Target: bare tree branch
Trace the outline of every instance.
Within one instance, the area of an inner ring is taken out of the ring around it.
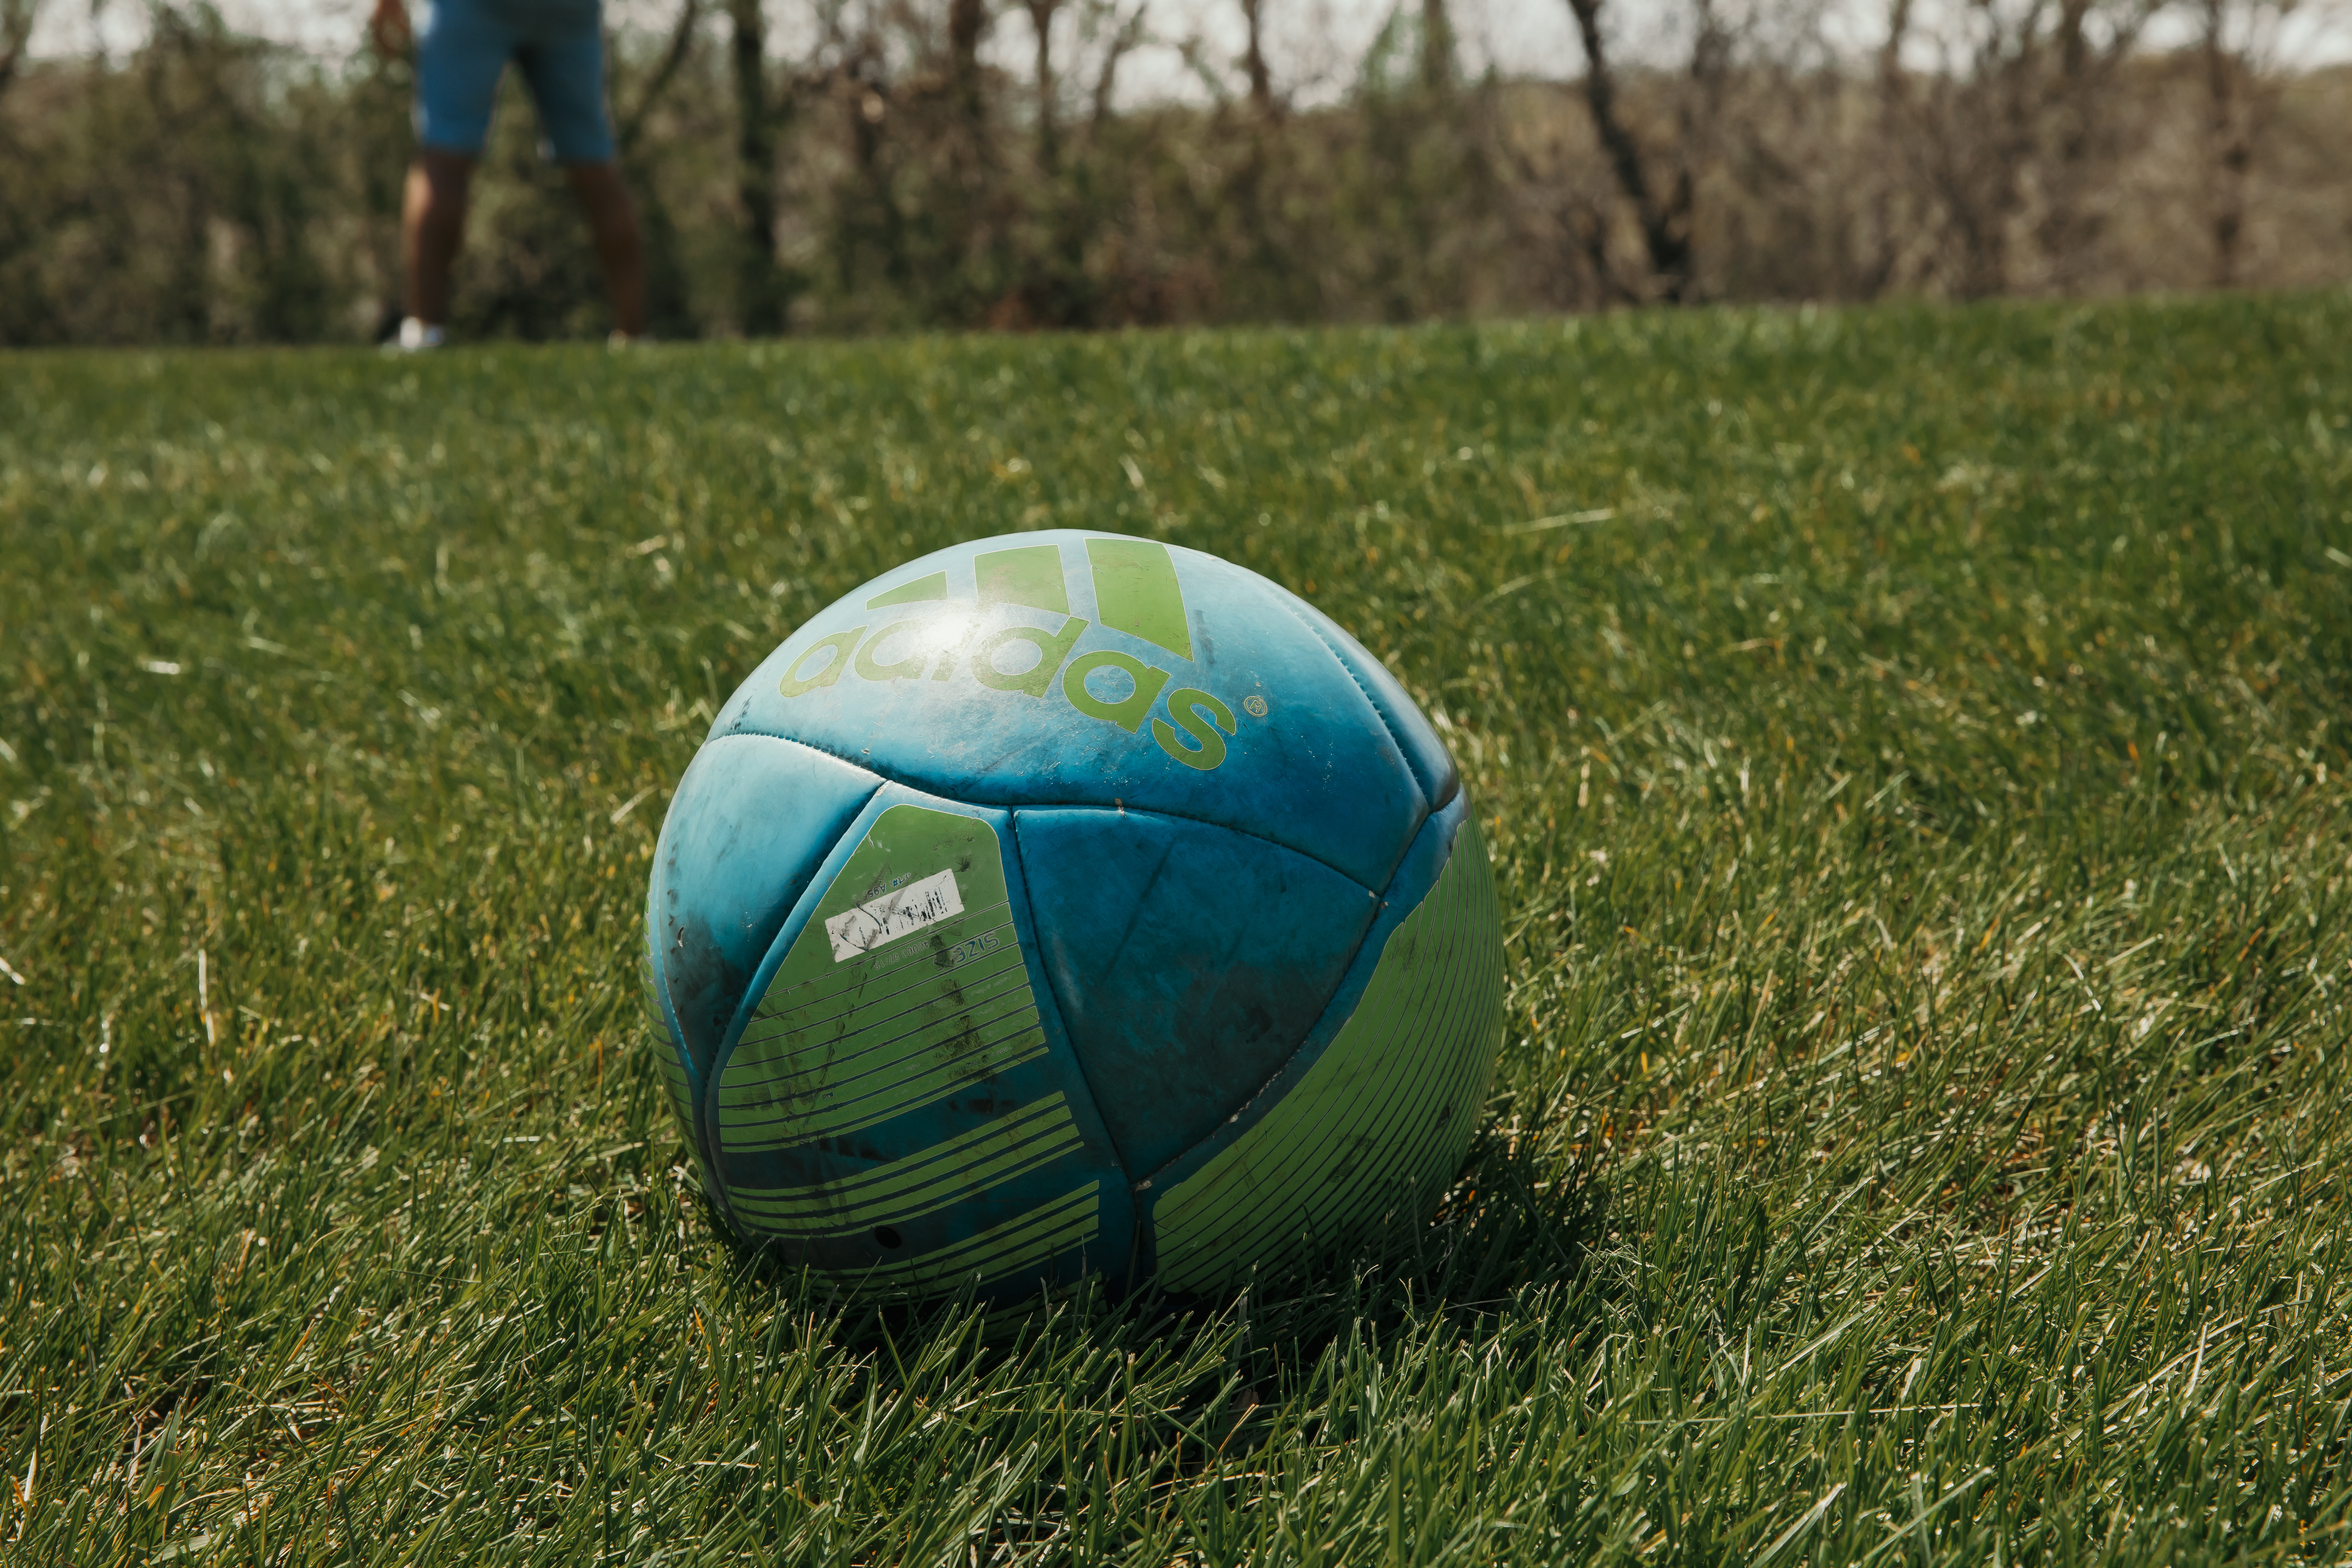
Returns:
[[[2248,189],[2259,145],[2270,117],[2281,29],[2303,6],[2295,0],[2199,0],[2196,8],[2208,102],[2206,130],[2213,158],[2208,221],[2213,255],[2210,279],[2214,288],[2232,288],[2238,283],[2249,199]]]
[[[1875,165],[1869,208],[1874,232],[1871,237],[1872,255],[1863,269],[1863,292],[1873,298],[1885,291],[1902,258],[1896,195],[1905,181],[1893,163],[1905,143],[1903,124],[1909,98],[1902,55],[1910,37],[1913,0],[1890,0],[1886,35],[1877,60],[1877,127],[1883,159]]]
[[[1457,66],[1454,31],[1445,0],[1422,0],[1421,30],[1421,84],[1424,90],[1433,94],[1447,92],[1454,86]]]
[[[1254,109],[1263,117],[1271,117],[1275,107],[1269,69],[1263,48],[1262,27],[1264,0],[1241,0],[1246,28],[1246,44],[1242,62],[1249,83],[1249,99]]]
[[[1117,22],[1098,68],[1091,97],[1089,135],[1097,138],[1111,120],[1117,71],[1125,56],[1139,46],[1147,37],[1145,0],[1139,0],[1134,10],[1121,17],[1113,6],[1111,13]]]
[[[991,20],[986,0],[948,0],[948,33],[950,53],[950,72],[958,106],[979,149],[985,148],[985,109],[982,92],[982,68],[977,54]]]
[[[728,0],[731,22],[731,52],[738,115],[738,193],[742,222],[739,256],[739,312],[742,331],[752,335],[776,332],[784,326],[786,300],[774,253],[776,140],[768,84],[762,0]]]
[[[1054,18],[1065,0],[1020,0],[1031,22],[1034,42],[1034,78],[1036,100],[1035,160],[1041,173],[1050,177],[1059,169],[1057,89],[1051,51],[1051,36]]]
[[[1692,174],[1685,163],[1667,200],[1660,202],[1648,179],[1638,143],[1617,110],[1615,79],[1607,55],[1601,23],[1603,0],[1567,0],[1578,26],[1586,60],[1584,92],[1590,114],[1621,193],[1634,210],[1660,298],[1677,303],[1686,299],[1692,283],[1689,220],[1694,191]],[[1697,75],[1713,48],[1711,8],[1703,16],[1699,43],[1694,49],[1693,70]]]
[[[649,114],[656,108],[690,54],[696,28],[701,17],[702,0],[685,0],[662,58],[642,87],[633,109],[621,124],[616,139],[624,154],[632,150],[638,142]]]
[[[41,0],[0,0],[0,93],[4,93],[11,84],[23,61]]]

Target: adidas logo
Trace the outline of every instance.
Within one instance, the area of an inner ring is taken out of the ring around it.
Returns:
[[[1009,605],[1066,616],[1058,630],[1017,623],[983,633],[977,616],[957,613],[944,569],[886,591],[865,602],[869,612],[933,606],[880,625],[870,623],[819,639],[800,653],[782,676],[778,689],[787,700],[837,683],[845,674],[868,681],[950,680],[966,673],[982,689],[1046,700],[1055,689],[1077,712],[1135,735],[1149,719],[1150,736],[1179,764],[1203,771],[1220,766],[1237,731],[1234,710],[1214,695],[1190,685],[1169,689],[1176,675],[1122,651],[1103,648],[1071,656],[1091,623],[1072,615],[1060,548],[1042,544],[990,551],[973,557],[978,611]],[[1097,537],[1085,542],[1100,625],[1128,634],[1189,664],[1193,657],[1186,605],[1171,556],[1160,542]],[[1014,644],[1034,649],[1034,660],[1022,664]],[[1255,715],[1265,710],[1261,699],[1244,704]]]

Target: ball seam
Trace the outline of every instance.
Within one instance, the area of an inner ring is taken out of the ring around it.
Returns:
[[[1281,606],[1310,633],[1360,692],[1389,737],[1406,774],[1423,799],[1423,820],[1439,809],[1443,803],[1433,802],[1413,768],[1412,756],[1395,725],[1366,685],[1321,630],[1288,603]]]
[[[1190,821],[1255,840],[1309,860],[1376,897],[1388,884],[1376,888],[1319,856],[1258,833],[1196,815],[1159,806],[1136,806],[1082,800],[1024,800],[1011,804],[967,798],[928,784],[902,778],[875,764],[870,757],[859,760],[797,737],[761,728],[743,726],[727,731],[727,736],[760,736],[802,746],[874,774],[887,784],[933,795],[939,799],[1008,812],[1058,809],[1150,814]],[[1430,812],[1424,793],[1422,822],[1426,821]],[[1420,832],[1421,822],[1414,824],[1413,834]],[[1408,763],[1405,771],[1408,778],[1412,776]],[[1405,837],[1408,850],[1412,834]],[[1416,778],[1415,793],[1422,794]]]

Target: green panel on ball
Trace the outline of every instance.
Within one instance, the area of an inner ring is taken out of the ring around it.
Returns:
[[[942,572],[912,581],[866,600],[866,607],[870,609],[944,600],[947,596],[947,575]]]
[[[977,1280],[1003,1278],[1035,1268],[1059,1254],[1086,1247],[1099,1236],[1098,1183],[1090,1182],[950,1247],[900,1262],[879,1264],[861,1277],[861,1283],[923,1293]]]
[[[1139,637],[1190,661],[1193,655],[1184,595],[1167,546],[1149,540],[1096,537],[1086,541],[1102,625]]]
[[[1030,606],[1065,615],[1069,611],[1065,574],[1058,551],[1050,545],[1014,548],[982,553],[973,558],[979,605],[984,607],[996,605]]]
[[[1039,1007],[1022,884],[1003,846],[1004,815],[890,800],[887,789],[783,936],[774,969],[718,1079],[712,1102],[718,1172],[736,1226],[850,1289],[929,1296],[976,1282],[1002,1300],[1122,1266],[1131,1230],[1124,1182],[1057,1022]]]
[[[1474,818],[1465,817],[1442,875],[1421,905],[1391,932],[1360,1004],[1324,1052],[1254,1126],[1162,1195],[1153,1209],[1160,1278],[1171,1291],[1197,1291],[1236,1281],[1249,1265],[1284,1257],[1290,1242],[1329,1243],[1381,1212],[1392,1195],[1411,1195],[1425,1205],[1459,1168],[1475,1127],[1501,1034],[1501,934],[1492,871]]]
[[[730,1152],[782,1148],[855,1132],[944,1098],[964,1084],[1045,1054],[1045,1041],[1013,921],[998,837],[983,819],[898,805],[883,814],[835,879],[774,977],[729,1061],[718,1089]],[[953,872],[953,913],[908,898],[944,872]],[[888,941],[883,920],[922,929],[923,942]],[[835,942],[855,942],[878,935],[887,939],[844,961]],[[867,914],[897,893],[905,904]]]
[[[814,1236],[847,1233],[935,1211],[961,1201],[973,1192],[1025,1173],[1080,1150],[1084,1145],[1066,1096],[1057,1092],[984,1125],[841,1181],[737,1194],[737,1213],[762,1229]]]

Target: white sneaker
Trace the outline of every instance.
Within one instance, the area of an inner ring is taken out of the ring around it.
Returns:
[[[429,325],[414,316],[403,318],[395,342],[397,349],[404,353],[412,353],[438,348],[447,341],[445,328],[437,324]]]

